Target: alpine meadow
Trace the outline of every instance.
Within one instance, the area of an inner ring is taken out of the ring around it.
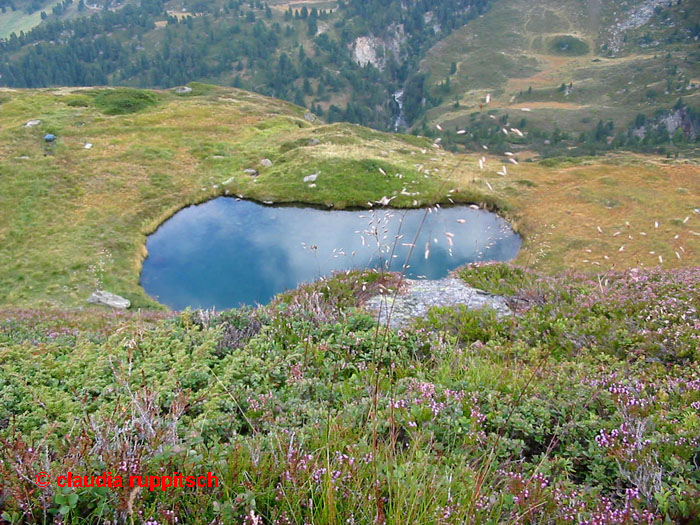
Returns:
[[[0,0],[0,524],[183,524],[700,524],[700,3],[689,0],[143,0]]]

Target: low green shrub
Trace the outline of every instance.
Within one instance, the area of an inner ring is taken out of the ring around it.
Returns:
[[[131,88],[117,88],[113,89],[100,91],[95,97],[95,104],[100,111],[108,115],[118,115],[135,113],[157,105],[159,101],[158,95],[151,91]]]

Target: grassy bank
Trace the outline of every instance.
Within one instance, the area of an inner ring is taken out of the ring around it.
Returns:
[[[241,91],[196,86],[192,94],[156,93],[127,91],[110,98],[98,90],[6,91],[0,93],[1,218],[0,303],[16,305],[51,305],[80,304],[98,283],[130,298],[136,306],[155,306],[137,285],[145,237],[177,209],[220,195],[241,195],[263,201],[287,202],[300,201],[338,208],[357,206],[397,193],[394,205],[404,206],[442,201],[448,191],[437,173],[445,170],[442,152],[434,151],[424,139],[396,137],[349,125],[327,126],[306,121],[303,108]],[[303,182],[304,176],[318,172],[315,188]],[[44,143],[44,134],[53,133],[59,138],[53,143]],[[399,194],[403,188],[418,195],[409,198]],[[25,127],[26,121],[40,119],[38,126]],[[259,171],[257,178],[245,173],[246,168]],[[269,168],[260,164],[264,158],[273,162]],[[468,200],[481,200],[480,195],[468,195]]]
[[[433,147],[426,139],[385,134],[352,125],[309,122],[302,108],[246,92],[196,84],[189,95],[131,90],[66,89],[0,92],[0,243],[0,304],[19,306],[79,306],[98,285],[129,298],[135,307],[156,306],[137,284],[146,236],[177,209],[220,195],[239,195],[263,201],[304,202],[337,208],[366,205],[387,195],[395,206],[417,206],[439,202],[475,202],[498,207],[526,238],[518,263],[548,270],[571,268],[596,270],[660,264],[670,267],[698,264],[698,214],[694,213],[700,188],[697,165],[634,157],[569,162],[508,164],[508,176],[498,176],[503,159],[487,157],[485,170],[479,170],[476,156],[455,156]],[[315,186],[303,182],[304,176],[319,173]],[[46,132],[58,136],[54,143],[43,142]],[[42,122],[30,128],[24,125],[35,118]],[[255,178],[244,172],[247,168],[259,171]],[[260,164],[269,158],[271,167]]]

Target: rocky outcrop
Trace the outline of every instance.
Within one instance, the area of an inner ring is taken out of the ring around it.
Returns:
[[[100,305],[122,310],[128,309],[131,305],[130,301],[118,295],[102,290],[96,290],[87,300],[88,303]]]
[[[370,64],[382,71],[391,55],[397,59],[401,57],[402,46],[406,43],[407,39],[403,25],[394,25],[388,27],[384,37],[379,37],[370,35],[358,37],[351,45],[352,55],[354,61],[363,67]]]
[[[433,307],[455,306],[463,305],[470,309],[491,308],[500,316],[513,314],[504,298],[466,285],[462,280],[451,277],[438,280],[405,280],[403,290],[397,295],[379,295],[372,298],[365,304],[365,308],[378,315],[379,324],[385,324],[390,314],[390,327],[399,328],[406,325],[413,319],[425,316],[428,310]]]
[[[622,15],[622,19],[616,17],[616,23],[612,26],[608,46],[609,51],[614,55],[618,53],[622,50],[624,40],[624,36],[627,31],[641,27],[650,21],[654,14],[654,8],[668,4],[668,0],[643,0],[641,3]],[[625,4],[620,4],[622,10]]]
[[[375,40],[371,37],[362,36],[364,37],[358,37],[355,41],[353,54],[353,58],[355,62],[364,67],[368,64],[372,64],[375,68],[379,66],[376,50],[377,46]]]

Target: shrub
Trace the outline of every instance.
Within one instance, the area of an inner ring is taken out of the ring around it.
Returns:
[[[577,56],[584,55],[590,52],[590,48],[587,43],[577,38],[570,35],[560,35],[554,37],[549,40],[548,47],[549,51],[555,54],[570,56]]]
[[[95,96],[95,103],[99,110],[108,115],[118,115],[135,113],[154,106],[158,103],[159,99],[158,95],[150,91],[130,88],[118,88],[101,91]]]

